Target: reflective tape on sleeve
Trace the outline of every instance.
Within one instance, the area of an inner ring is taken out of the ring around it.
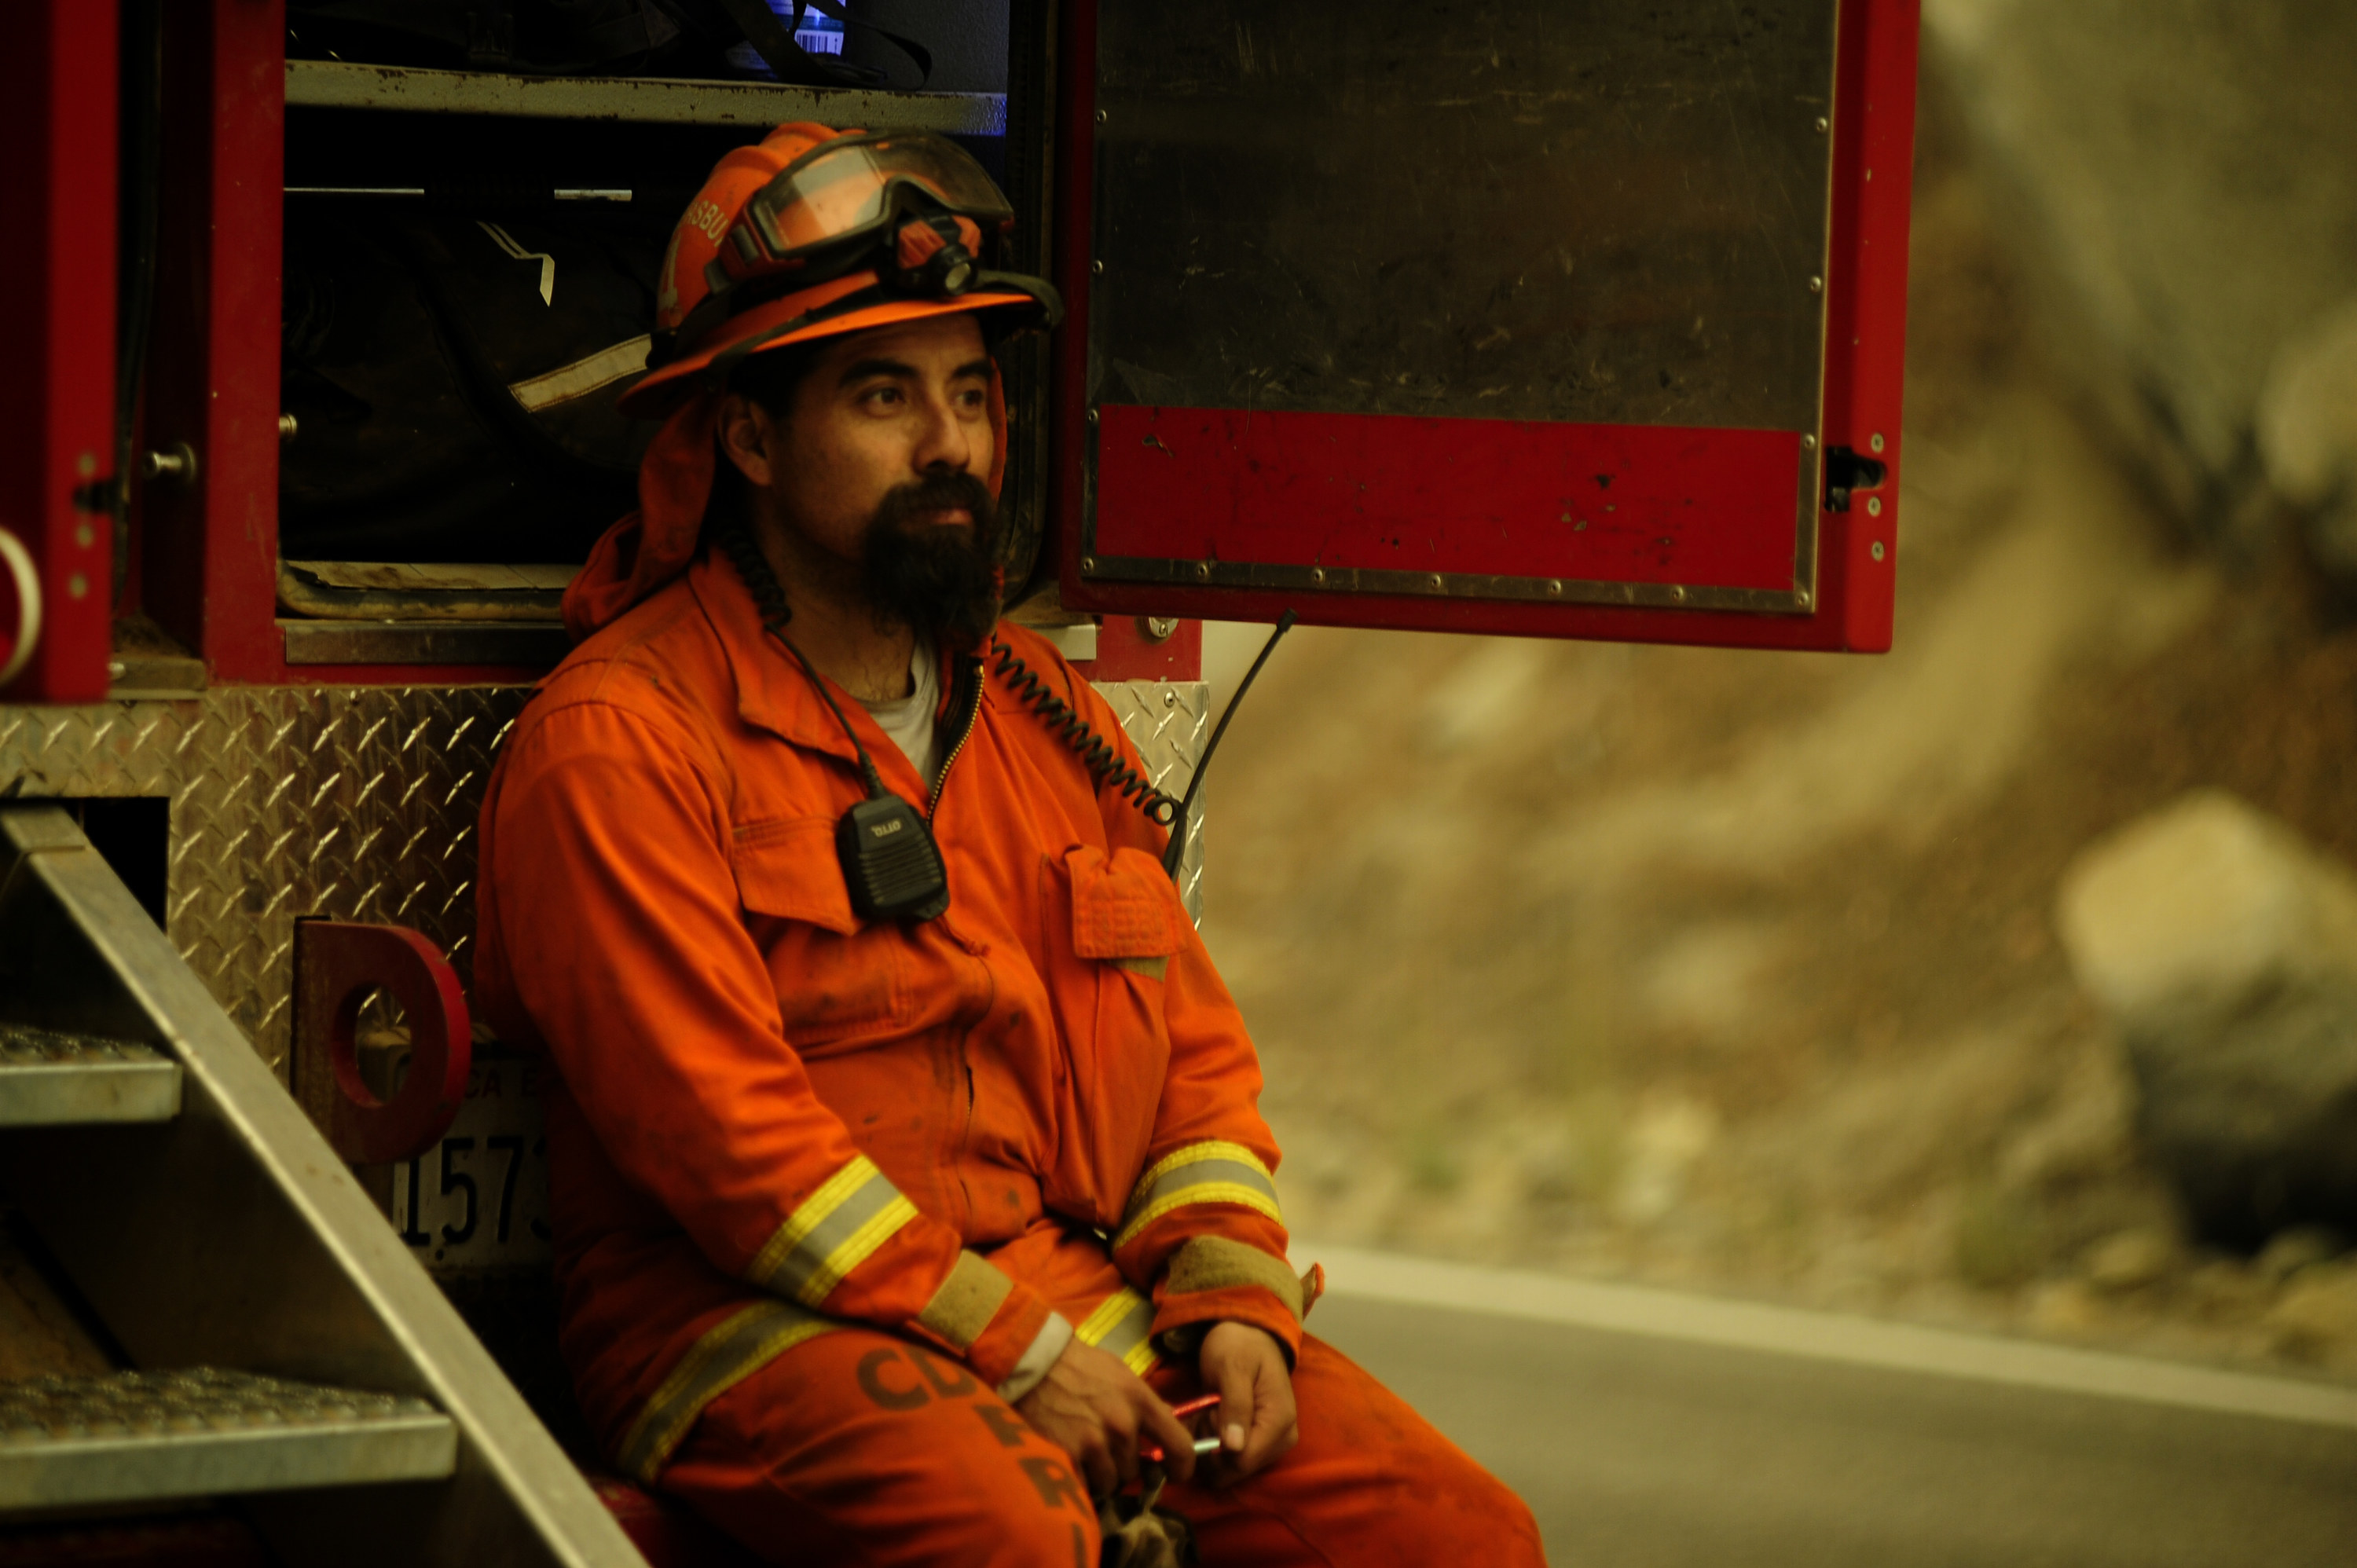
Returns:
[[[777,1294],[814,1307],[821,1305],[839,1283],[917,1215],[915,1208],[866,1155],[856,1155],[797,1209],[749,1264],[746,1277]]]
[[[1220,1141],[1189,1145],[1167,1156],[1146,1171],[1135,1185],[1114,1245],[1123,1246],[1157,1219],[1177,1208],[1195,1203],[1241,1204],[1283,1224],[1273,1178],[1257,1156],[1242,1145]]]
[[[1150,1338],[1155,1312],[1153,1302],[1133,1289],[1125,1286],[1107,1298],[1075,1328],[1074,1338],[1121,1358],[1133,1372],[1142,1376],[1153,1369],[1159,1359]]]
[[[626,1434],[617,1457],[621,1470],[642,1484],[651,1484],[704,1409],[716,1398],[787,1350],[842,1325],[785,1302],[762,1300],[734,1313],[698,1337],[649,1400]]]

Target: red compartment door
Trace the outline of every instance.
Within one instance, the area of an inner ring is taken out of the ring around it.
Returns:
[[[1460,0],[1223,0],[1182,8],[1107,0],[1068,9],[1066,87],[1058,272],[1074,312],[1059,349],[1059,504],[1065,604],[1108,611],[1385,627],[1872,651],[1889,645],[1917,9],[1914,0],[1766,0],[1738,7],[1682,0],[1642,7]]]
[[[0,48],[0,142],[8,166],[0,186],[0,703],[96,701],[107,694],[111,637],[116,263],[117,22],[115,0],[24,0],[9,8],[6,48]]]

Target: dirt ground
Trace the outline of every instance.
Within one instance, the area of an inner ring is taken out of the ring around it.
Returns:
[[[2255,1260],[2195,1245],[2134,1145],[2132,1089],[2104,1023],[2075,989],[2051,926],[2057,879],[2088,841],[2195,786],[2223,785],[2357,863],[2357,638],[2287,559],[2222,563],[2179,547],[2128,473],[2074,415],[2065,376],[2040,359],[1983,190],[1932,125],[1917,189],[1896,651],[1877,660],[1303,629],[1282,647],[1233,728],[1211,782],[1207,936],[1260,1041],[1296,1233],[1318,1240],[1655,1282],[2195,1357],[2357,1375],[2357,1268],[2328,1236],[2291,1236]],[[1232,682],[1264,629],[1213,628],[1208,673]]]

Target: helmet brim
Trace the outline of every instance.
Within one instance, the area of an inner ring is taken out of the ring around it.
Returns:
[[[1035,319],[1017,326],[1049,325],[1051,314],[1038,297],[1027,293],[985,288],[949,298],[879,300],[793,326],[797,319],[811,315],[805,295],[792,295],[749,307],[684,355],[646,374],[617,399],[617,411],[630,418],[662,419],[712,376],[716,361],[724,361],[718,374],[742,357],[795,344],[963,312],[1028,311]]]

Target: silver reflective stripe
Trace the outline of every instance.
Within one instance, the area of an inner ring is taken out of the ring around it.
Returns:
[[[1124,1287],[1093,1310],[1073,1332],[1078,1340],[1121,1358],[1135,1372],[1144,1376],[1158,1359],[1149,1338],[1156,1311],[1151,1301],[1133,1289]]]
[[[643,1484],[651,1484],[704,1409],[715,1399],[788,1349],[843,1325],[787,1302],[759,1301],[725,1319],[697,1339],[649,1401],[623,1439],[618,1462],[624,1472]]]
[[[1247,1207],[1282,1222],[1275,1182],[1247,1152],[1230,1144],[1203,1147],[1199,1158],[1192,1151],[1183,1151],[1161,1163],[1142,1180],[1132,1197],[1114,1243],[1121,1245],[1161,1216],[1188,1203],[1232,1203]]]
[[[545,373],[510,384],[510,392],[525,412],[534,412],[578,398],[643,371],[651,349],[651,336],[641,335]]]
[[[865,1155],[856,1155],[794,1213],[752,1262],[748,1277],[776,1294],[813,1307],[822,1305],[837,1284],[897,1231],[916,1218],[916,1208]]]

